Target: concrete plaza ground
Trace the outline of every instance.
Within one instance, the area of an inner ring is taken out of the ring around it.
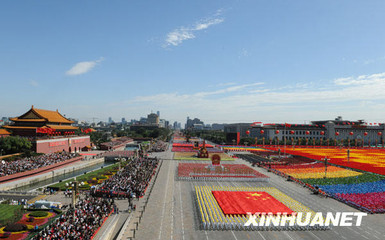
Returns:
[[[385,234],[385,215],[381,214],[369,215],[363,218],[362,225],[359,227],[354,226],[350,227],[334,227],[330,230],[322,231],[232,231],[228,230],[222,231],[206,231],[200,229],[194,202],[195,198],[194,189],[195,186],[213,186],[213,185],[238,187],[242,186],[249,187],[274,187],[290,197],[296,200],[316,212],[356,212],[359,211],[333,199],[311,194],[309,190],[293,182],[287,182],[285,179],[258,167],[255,167],[256,170],[270,177],[270,182],[209,182],[179,181],[175,180],[176,168],[178,163],[183,161],[173,160],[173,154],[169,149],[167,152],[155,154],[163,159],[163,163],[138,228],[135,232],[135,239],[216,239],[220,240],[231,239],[260,239],[264,240],[275,239],[287,239],[291,240],[302,239],[382,239]],[[237,159],[234,163],[246,164],[251,167],[251,165],[245,161]],[[122,239],[128,239],[130,235],[126,234]]]

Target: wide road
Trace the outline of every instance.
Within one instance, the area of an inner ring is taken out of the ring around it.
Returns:
[[[350,227],[334,227],[330,230],[322,231],[236,231],[224,230],[226,231],[203,230],[199,229],[198,218],[194,203],[195,198],[194,191],[194,186],[211,186],[215,185],[241,187],[241,186],[260,187],[274,187],[299,202],[317,212],[335,212],[339,211],[356,212],[359,211],[333,199],[311,194],[309,190],[298,185],[292,182],[287,182],[285,179],[258,167],[255,167],[256,170],[270,177],[270,182],[207,182],[181,181],[175,180],[176,168],[178,163],[183,161],[173,160],[173,154],[169,148],[167,152],[154,154],[163,159],[163,163],[159,174],[141,222],[135,235],[135,239],[150,239],[154,240],[169,239],[180,239],[184,240],[193,239],[216,239],[220,240],[233,239],[260,239],[264,240],[279,239],[297,240],[302,239],[384,239],[385,233],[385,214],[379,214],[369,215],[363,218],[362,226],[358,227],[354,226]],[[245,164],[251,167],[251,165],[245,161],[239,159],[233,162]]]

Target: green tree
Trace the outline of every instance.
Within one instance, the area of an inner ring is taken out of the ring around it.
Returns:
[[[0,149],[2,149],[4,154],[10,154],[15,153],[26,152],[30,151],[32,147],[32,143],[26,138],[17,136],[7,136],[9,137],[0,138]]]
[[[95,132],[91,132],[90,134],[90,138],[91,142],[95,144],[95,145],[99,145],[101,143],[106,142],[108,141],[107,134],[102,132],[97,131]]]
[[[245,137],[247,138],[241,138],[239,144],[241,145],[245,145],[247,144],[248,146],[256,144],[255,143],[255,139],[250,137]]]

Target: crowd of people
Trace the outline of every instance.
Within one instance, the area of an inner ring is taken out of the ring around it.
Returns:
[[[96,196],[105,196],[110,197],[114,196],[129,197],[139,197],[143,195],[148,184],[159,162],[158,158],[148,158],[138,157],[129,161],[125,167],[107,180],[102,183],[98,185],[92,190],[92,194]]]
[[[166,151],[166,150],[168,146],[168,144],[166,142],[159,140],[157,141],[153,144],[152,145],[150,149],[150,152],[162,152]]]
[[[66,152],[64,151],[62,152],[46,154],[38,156],[28,157],[17,160],[6,162],[8,161],[4,161],[0,162],[0,177],[5,176],[36,169],[47,166],[57,163],[79,156],[78,154]]]
[[[102,224],[104,219],[113,210],[113,203],[107,199],[92,197],[86,197],[86,198],[77,202],[74,209],[72,208],[65,212],[57,219],[32,238],[32,240],[60,240],[64,239],[73,240],[81,239],[85,240],[92,239],[92,237],[96,231]]]

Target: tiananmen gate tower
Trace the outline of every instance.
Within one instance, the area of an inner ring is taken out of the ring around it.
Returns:
[[[12,132],[12,135],[17,136],[27,137],[31,139],[37,153],[38,152],[47,153],[61,151],[67,151],[71,152],[78,151],[83,148],[90,146],[90,136],[77,136],[74,132],[80,128],[71,125],[75,122],[68,119],[58,112],[58,110],[54,111],[49,110],[37,109],[32,105],[30,110],[18,117],[10,118],[10,120],[14,123],[3,127]]]

